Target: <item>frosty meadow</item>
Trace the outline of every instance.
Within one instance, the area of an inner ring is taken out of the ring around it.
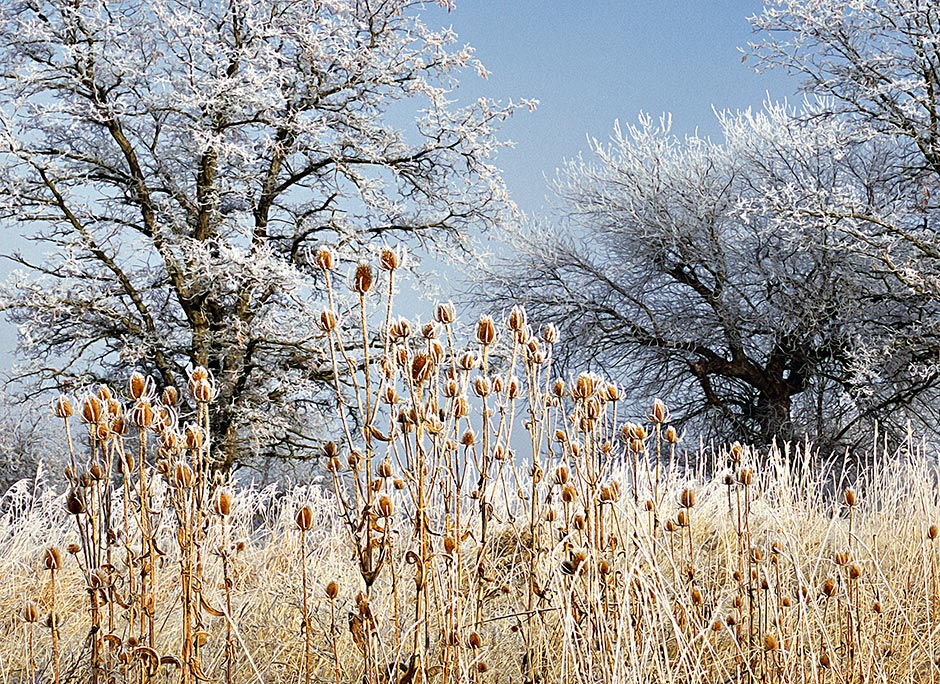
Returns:
[[[12,0],[0,3],[0,221],[35,246],[8,256],[21,267],[0,288],[0,308],[17,328],[19,357],[7,387],[18,398],[0,409],[0,479],[17,483],[0,497],[0,684],[240,683],[302,684],[690,684],[694,682],[853,684],[940,681],[940,13],[940,5],[922,0],[768,0],[750,21],[758,37],[743,52],[760,69],[779,67],[803,79],[804,102],[717,113],[721,140],[673,134],[670,117],[641,116],[557,171],[550,217],[527,216],[514,205],[496,161],[511,145],[501,134],[504,121],[537,103],[466,97],[459,85],[490,74],[451,28],[435,28],[451,4],[388,0]],[[419,261],[424,256],[477,273],[468,305],[402,303],[402,282],[440,286]],[[14,418],[33,400],[43,401],[43,417],[22,431]]]

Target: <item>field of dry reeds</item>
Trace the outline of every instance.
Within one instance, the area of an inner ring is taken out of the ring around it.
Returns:
[[[557,332],[550,324],[538,329],[520,308],[461,327],[452,304],[437,305],[432,322],[420,325],[392,315],[398,253],[383,249],[378,267],[361,263],[351,279],[354,307],[340,312],[331,251],[318,253],[330,300],[317,323],[328,341],[341,438],[323,442],[319,484],[258,489],[215,472],[210,417],[215,381],[206,369],[194,368],[187,389],[198,411],[180,417],[177,390],[156,391],[151,380],[133,373],[124,388],[98,388],[56,401],[54,410],[70,445],[65,472],[15,486],[3,499],[0,520],[0,683],[143,682],[465,683],[932,682],[939,680],[938,467],[913,440],[899,447],[872,446],[872,467],[848,480],[818,464],[806,446],[756,451],[737,444],[705,453],[670,426],[667,406],[655,399],[642,416],[622,416],[622,388],[590,372],[558,378],[551,363]]]

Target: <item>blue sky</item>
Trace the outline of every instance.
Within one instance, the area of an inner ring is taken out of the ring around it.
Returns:
[[[535,113],[518,113],[504,128],[506,135],[517,143],[515,149],[502,152],[498,161],[512,196],[526,213],[541,213],[545,206],[546,176],[551,177],[563,161],[586,149],[588,136],[605,139],[611,134],[614,121],[634,122],[641,111],[653,114],[672,113],[674,133],[718,136],[718,127],[712,109],[758,108],[766,98],[796,100],[797,82],[781,72],[755,74],[753,60],[743,62],[739,49],[755,38],[746,18],[760,12],[761,0],[588,0],[582,3],[556,0],[524,0],[501,2],[493,0],[457,0],[457,8],[449,14],[433,11],[425,18],[428,24],[452,25],[462,42],[475,46],[479,60],[492,72],[486,82],[468,74],[460,91],[470,96],[484,95],[498,99],[530,97],[541,101]]]

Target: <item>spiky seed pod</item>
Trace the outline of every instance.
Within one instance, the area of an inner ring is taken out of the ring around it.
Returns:
[[[322,246],[317,249],[315,261],[318,267],[324,272],[332,271],[334,266],[334,255],[332,250],[326,246]]]
[[[702,593],[699,588],[694,588],[691,593],[691,598],[693,605],[698,606],[703,606],[704,600]]]
[[[563,502],[568,503],[573,503],[577,498],[577,490],[570,484],[563,487],[561,495]]]
[[[739,464],[742,458],[744,449],[740,443],[735,442],[730,446],[729,457],[731,461],[734,465]]]
[[[573,521],[573,525],[577,530],[581,531],[585,529],[586,525],[586,521],[585,516],[581,513],[577,513],[574,517]]]
[[[83,399],[81,413],[82,422],[89,424],[98,424],[101,419],[102,411],[102,406],[101,402],[97,396],[90,394]]]
[[[79,493],[73,490],[68,494],[66,501],[66,510],[72,515],[82,515],[85,511],[85,505],[83,500]]]
[[[479,320],[476,329],[476,339],[478,343],[484,346],[492,345],[495,341],[496,337],[496,328],[495,323],[492,317],[488,315],[482,315]]]
[[[428,322],[422,326],[421,335],[424,339],[430,341],[439,339],[440,334],[440,330],[438,325],[433,322]]]
[[[470,371],[479,367],[480,363],[480,359],[476,353],[469,351],[462,353],[458,360],[458,369],[465,371]]]
[[[101,481],[104,476],[104,472],[102,464],[96,460],[89,469],[89,473],[94,481]]]
[[[553,324],[550,323],[543,327],[541,335],[544,342],[549,345],[555,344],[559,339],[559,335],[557,327]]]
[[[680,505],[685,508],[691,508],[695,506],[695,492],[690,488],[686,488],[681,491],[680,497]]]
[[[338,584],[334,581],[330,581],[326,586],[325,591],[326,595],[331,601],[336,599],[338,595]]]
[[[23,606],[21,614],[23,620],[27,623],[32,624],[37,622],[39,617],[39,613],[37,605],[32,600],[26,600]]]
[[[379,477],[385,479],[390,478],[392,474],[392,464],[387,458],[379,464],[377,472]]]
[[[481,661],[476,664],[476,668],[477,672],[481,674],[485,674],[489,669],[488,665],[485,661]]]
[[[514,376],[509,378],[506,389],[506,396],[510,399],[515,399],[519,398],[521,390],[521,386],[518,378]]]
[[[883,607],[880,601],[876,600],[872,605],[872,609],[875,613],[880,614],[883,612]]]
[[[360,262],[357,266],[353,278],[353,291],[360,295],[364,295],[370,291],[374,282],[374,276],[372,268],[368,263]]]
[[[938,532],[939,532],[937,524],[931,524],[928,529],[927,535],[930,540],[935,540],[938,536]]]
[[[851,488],[847,488],[844,493],[845,504],[850,507],[854,507],[857,502],[857,496],[855,490]]]
[[[581,373],[577,378],[572,389],[572,397],[577,400],[582,400],[586,399],[594,394],[596,383],[595,377],[591,374],[587,373]]]
[[[553,508],[549,508],[546,512],[545,517],[546,521],[550,522],[554,522],[557,518],[557,511]]]
[[[824,581],[821,588],[822,593],[827,597],[831,597],[835,594],[836,586],[835,579],[831,577],[827,577]]]
[[[568,467],[564,465],[560,465],[555,471],[554,479],[556,484],[565,485],[569,481],[570,473]]]
[[[552,393],[556,398],[560,398],[564,396],[566,389],[564,381],[560,379],[556,379],[553,385],[552,389]]]
[[[674,444],[678,443],[679,437],[675,427],[671,426],[667,426],[665,434],[665,440],[667,443]]]
[[[155,416],[154,411],[149,399],[143,398],[137,401],[131,410],[130,417],[133,423],[138,426],[144,428],[150,427],[153,423]]]
[[[51,571],[59,570],[61,567],[61,555],[56,546],[47,548],[44,554],[44,564],[46,568]]]
[[[393,504],[391,500],[386,494],[379,498],[378,507],[379,513],[381,517],[388,518],[393,515]]]
[[[475,393],[482,398],[487,397],[490,393],[492,389],[492,385],[489,379],[484,376],[479,376],[475,378],[473,385]]]
[[[179,462],[174,467],[174,473],[173,480],[176,487],[180,489],[188,489],[192,487],[194,480],[194,474],[192,469],[187,463]]]
[[[668,519],[665,524],[666,531],[671,533],[676,531],[677,527],[676,523],[672,519]]]
[[[66,550],[69,554],[76,555],[81,551],[81,547],[73,542],[68,545]]]
[[[475,434],[473,430],[467,430],[461,435],[460,440],[461,445],[468,447],[472,446],[476,443]]]
[[[769,652],[777,650],[778,646],[778,640],[774,635],[770,633],[766,633],[763,638],[763,642],[764,650]]]
[[[148,392],[149,387],[148,378],[139,372],[133,372],[128,381],[128,388],[129,396],[135,401],[140,399],[145,396]]]
[[[59,418],[65,419],[70,418],[73,414],[73,409],[69,398],[65,395],[60,395],[55,402],[54,413]]]
[[[331,309],[325,309],[321,311],[319,319],[319,327],[321,331],[328,333],[334,331],[338,326],[338,320],[336,315]]]
[[[750,486],[752,482],[753,478],[753,471],[749,468],[744,468],[739,471],[738,477],[738,481],[742,484],[746,486]]]
[[[411,365],[411,378],[414,384],[418,386],[424,385],[432,376],[434,364],[429,354],[422,352],[416,353]]]
[[[510,312],[507,321],[507,328],[512,331],[515,332],[521,331],[526,325],[527,321],[527,316],[524,307],[520,305],[514,305]]]
[[[438,303],[435,312],[435,320],[444,325],[451,325],[456,319],[456,311],[453,303],[449,301],[442,303]]]
[[[186,449],[193,451],[200,449],[204,442],[204,436],[203,431],[199,426],[190,423],[185,427],[184,436]]]
[[[564,430],[558,429],[554,432],[554,437],[557,442],[563,443],[567,441],[567,436]]]
[[[230,515],[232,502],[231,493],[226,489],[220,489],[217,493],[214,504],[214,510],[217,515],[224,517]]]
[[[167,406],[174,407],[178,405],[179,393],[176,387],[172,386],[169,386],[164,389],[161,398],[162,403]]]
[[[305,505],[299,509],[295,517],[295,521],[299,529],[305,531],[309,531],[312,527],[314,518],[313,511],[310,505]]]
[[[392,271],[396,270],[402,265],[402,254],[398,249],[394,249],[386,246],[380,250],[380,265],[383,270]]]
[[[832,669],[832,664],[830,656],[827,652],[822,652],[819,658],[819,664],[823,667],[827,669]]]
[[[678,511],[676,518],[677,525],[680,527],[687,527],[689,524],[689,517],[687,511],[683,509],[683,510]]]
[[[654,423],[661,424],[668,420],[668,412],[664,402],[657,398],[653,401],[651,413],[651,418]]]
[[[453,414],[454,418],[459,419],[464,418],[470,414],[470,404],[468,398],[465,396],[461,396],[454,399],[453,410]]]
[[[842,551],[835,554],[834,559],[836,564],[840,566],[844,566],[849,562],[850,558],[850,554],[846,551]]]
[[[861,569],[858,565],[853,563],[850,567],[849,571],[849,575],[852,580],[856,580],[860,578],[862,573]]]
[[[199,403],[209,403],[215,399],[215,391],[213,383],[208,380],[201,380],[191,386],[191,392],[194,399]]]

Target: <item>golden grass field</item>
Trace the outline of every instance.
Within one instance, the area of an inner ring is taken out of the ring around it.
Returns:
[[[4,497],[0,527],[0,683],[43,682],[368,682],[670,683],[689,682],[933,682],[940,679],[938,557],[940,509],[936,456],[914,440],[890,446],[876,439],[864,456],[873,465],[851,480],[823,464],[806,444],[759,450],[736,445],[705,451],[670,426],[667,406],[656,399],[640,416],[623,416],[622,388],[590,372],[557,378],[552,368],[553,327],[534,330],[519,307],[498,322],[485,315],[466,332],[449,304],[438,305],[433,322],[421,326],[391,315],[395,253],[383,252],[380,271],[361,263],[352,281],[354,309],[341,313],[332,281],[333,257],[326,249],[319,256],[330,300],[318,323],[329,345],[336,390],[350,409],[336,415],[340,438],[322,445],[319,484],[257,488],[214,472],[210,408],[215,392],[212,374],[196,368],[187,388],[197,412],[179,418],[175,391],[156,393],[150,381],[135,373],[124,388],[98,388],[56,401],[55,412],[71,446],[65,473],[48,473],[42,484],[21,482]],[[379,333],[365,360],[358,357],[372,329]],[[336,322],[342,313],[355,322],[350,330]]]

